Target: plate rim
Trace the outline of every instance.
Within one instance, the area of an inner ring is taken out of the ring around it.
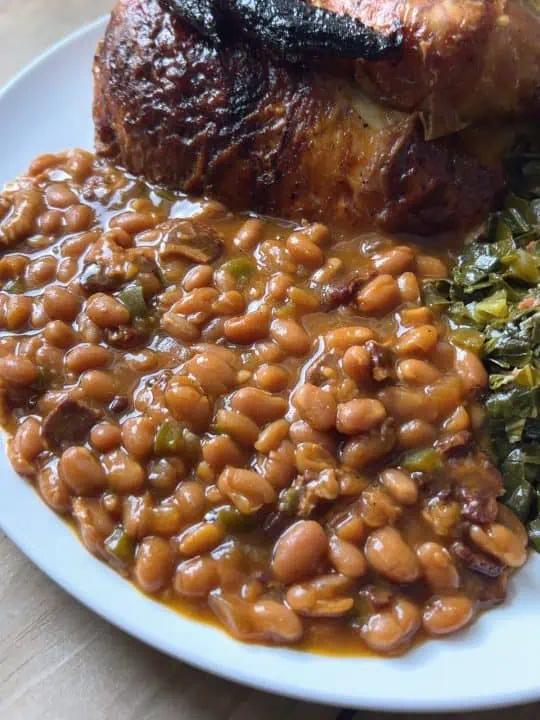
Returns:
[[[540,700],[540,680],[537,686],[523,689],[494,692],[489,698],[484,694],[460,698],[458,693],[451,693],[437,701],[416,696],[411,698],[375,697],[362,698],[361,692],[345,694],[320,686],[298,687],[286,678],[263,676],[256,671],[251,671],[248,662],[243,669],[233,664],[229,669],[224,661],[202,648],[184,647],[153,636],[149,628],[131,622],[127,616],[119,616],[104,598],[92,591],[91,587],[75,581],[70,573],[62,569],[49,554],[41,552],[39,544],[28,539],[23,527],[5,513],[0,502],[0,526],[6,535],[41,572],[87,608],[111,624],[140,641],[177,660],[238,684],[298,700],[336,706],[347,706],[360,709],[406,713],[454,712],[500,708]],[[73,45],[86,36],[105,28],[110,14],[105,14],[69,34],[38,55],[15,74],[0,90],[0,105],[10,91],[26,80],[39,67],[61,51]],[[108,575],[111,583],[119,586],[117,580],[133,591],[134,595],[166,613],[172,612],[154,600],[137,592],[129,583],[88,552],[52,509],[47,506],[27,480],[11,470],[16,482],[26,486],[20,492],[33,495],[32,504],[39,503],[40,509],[35,511],[48,516],[46,523],[58,525],[61,537],[68,532],[72,537],[69,542],[77,544],[89,562],[94,564],[99,575]],[[309,664],[309,654],[292,649],[282,649],[240,643],[226,635],[223,631],[182,615],[182,622],[207,628],[211,634],[219,633],[225,646],[241,648],[240,652],[248,659],[249,655],[268,654],[268,664],[279,663],[280,656],[301,656],[305,665]],[[327,656],[313,656],[334,663],[352,661],[351,657]],[[378,663],[377,659],[360,657],[356,658],[359,674],[363,663]],[[8,462],[5,447],[0,450],[0,460]],[[399,658],[379,661],[385,664],[399,663]],[[0,498],[3,489],[0,484]]]

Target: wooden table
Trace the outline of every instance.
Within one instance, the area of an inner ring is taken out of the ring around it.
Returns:
[[[0,719],[5,720],[243,720],[351,720],[353,713],[273,697],[218,679],[163,656],[117,630],[88,611],[52,583],[25,558],[0,531]],[[0,0],[0,83],[4,83],[14,72],[50,43],[109,9],[113,0]],[[535,720],[540,717],[540,705],[464,716],[480,720]],[[388,720],[389,715],[381,713],[357,713],[355,720]],[[437,716],[441,720],[457,716]]]

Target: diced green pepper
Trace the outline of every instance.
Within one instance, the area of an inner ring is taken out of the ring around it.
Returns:
[[[21,277],[14,279],[7,282],[6,283],[3,288],[4,291],[13,294],[20,294],[24,293],[26,289],[26,285],[24,279]]]
[[[172,203],[177,200],[175,193],[166,189],[162,188],[158,188],[154,190],[157,197],[161,199]]]
[[[279,510],[290,515],[295,515],[298,511],[300,500],[300,495],[297,489],[293,488],[289,488],[280,493],[279,504]]]
[[[231,507],[223,507],[216,511],[216,520],[223,525],[228,532],[246,532],[251,530],[255,527],[256,523],[255,517],[252,515],[243,515],[238,509]]]
[[[184,445],[184,457],[194,465],[198,462],[201,456],[201,441],[200,437],[185,427],[182,434]]]
[[[441,454],[433,448],[428,448],[420,450],[413,451],[405,455],[400,465],[409,472],[435,472],[443,469],[443,464]]]
[[[185,449],[183,430],[182,426],[172,419],[166,419],[158,429],[154,441],[154,453],[159,456],[176,455],[182,455]]]
[[[115,559],[119,561],[122,565],[127,566],[133,563],[135,555],[135,546],[133,540],[130,538],[122,527],[117,527],[107,538],[104,543],[105,548],[107,553]]]
[[[243,257],[238,257],[230,260],[223,265],[223,269],[230,273],[240,285],[244,284],[256,273],[256,265],[250,259]]]
[[[132,320],[139,319],[144,319],[148,317],[148,311],[142,287],[138,284],[133,284],[124,289],[119,295],[120,300],[125,304],[129,311]]]

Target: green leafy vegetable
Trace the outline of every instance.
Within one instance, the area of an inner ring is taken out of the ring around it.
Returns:
[[[433,283],[426,288],[426,300],[434,309],[447,311],[453,326],[450,336],[453,343],[482,355],[488,371],[490,392],[485,403],[492,446],[504,479],[506,492],[503,500],[527,526],[531,543],[540,553],[540,155],[525,153],[509,158],[509,175],[513,191],[507,195],[503,210],[488,218],[482,238],[468,245],[456,263],[451,281]]]

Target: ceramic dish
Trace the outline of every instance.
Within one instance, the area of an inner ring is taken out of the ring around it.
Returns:
[[[205,670],[260,689],[306,700],[359,708],[412,712],[479,709],[540,699],[540,682],[537,672],[536,649],[540,643],[540,623],[536,620],[540,593],[540,557],[534,556],[513,583],[509,599],[501,608],[482,617],[474,626],[450,640],[424,644],[398,659],[316,656],[292,650],[240,644],[218,629],[191,621],[148,599],[85,550],[72,531],[47,508],[27,482],[16,476],[3,452],[0,457],[0,526],[31,560],[61,586],[94,611],[133,636],[177,658]],[[34,62],[6,88],[0,97],[0,132],[3,148],[0,178],[3,183],[23,172],[32,158],[40,154],[77,146],[92,147],[91,98],[92,94],[91,65],[95,47],[105,27],[104,19],[74,35]]]

